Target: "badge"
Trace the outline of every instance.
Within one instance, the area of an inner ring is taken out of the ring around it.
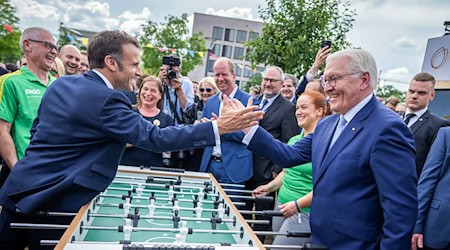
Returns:
[[[159,127],[161,122],[159,121],[161,120],[156,119],[153,121],[153,125]]]

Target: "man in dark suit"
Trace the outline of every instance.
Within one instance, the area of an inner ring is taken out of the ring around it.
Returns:
[[[440,129],[429,153],[419,180],[418,189],[419,209],[418,216],[412,240],[412,249],[416,250],[417,247],[427,249],[450,249],[450,225],[448,222],[448,214],[450,214],[450,193],[448,189],[450,185],[450,127]]]
[[[242,144],[243,132],[224,135],[220,137],[220,144],[213,147],[206,147],[203,154],[199,171],[212,173],[217,180],[221,183],[243,184],[247,180],[253,175],[252,161],[252,152],[246,149],[246,145]],[[222,94],[238,100],[245,105],[250,97],[247,93],[240,90],[235,83],[235,78],[234,65],[229,58],[219,58],[214,64],[214,74],[215,80],[220,92],[214,96],[210,97],[207,101],[203,110],[203,120],[212,118],[215,116],[222,116],[219,112],[222,105]]]
[[[299,129],[295,114],[295,105],[281,95],[281,90],[284,79],[284,73],[281,68],[274,66],[267,67],[262,75],[262,79],[261,88],[264,94],[256,101],[261,110],[265,111],[264,119],[260,121],[259,125],[271,134],[274,138],[286,143],[293,136],[299,133]],[[281,172],[281,169],[277,168],[274,163],[263,155],[253,153],[253,170],[254,174],[252,178],[246,182],[246,190],[253,190],[259,186],[266,184],[273,180],[274,174]],[[274,210],[274,203],[256,201],[255,206],[257,210]],[[265,226],[255,225],[254,230],[262,230],[266,228],[271,228],[271,225]],[[247,201],[246,210],[251,210],[253,203],[252,201]]]
[[[431,113],[428,108],[429,103],[434,99],[435,93],[434,87],[435,83],[435,78],[431,75],[425,72],[421,72],[414,76],[410,84],[406,97],[407,109],[403,117],[403,119],[412,132],[414,137],[416,152],[416,168],[418,177],[420,177],[421,172],[431,146],[436,137],[439,128],[448,124],[446,120]]]
[[[32,213],[38,211],[75,212],[108,186],[114,178],[118,164],[125,148],[126,143],[130,143],[138,147],[158,152],[208,146],[214,145],[220,134],[235,131],[255,121],[258,115],[254,111],[257,107],[248,108],[241,114],[232,108],[233,101],[225,97],[221,119],[183,128],[172,127],[163,129],[154,126],[137,113],[132,111],[128,98],[117,89],[131,90],[130,80],[141,76],[140,61],[140,45],[136,39],[123,32],[115,31],[104,31],[91,38],[88,46],[89,62],[93,70],[81,76],[68,76],[60,78],[48,90],[42,100],[37,117],[31,130],[32,138],[24,156],[15,166],[0,193],[0,249],[22,249],[28,244],[31,249],[40,248],[39,239],[57,239],[63,232],[56,230],[38,230],[32,233],[28,230],[12,229],[9,223],[16,222],[47,223],[58,223],[67,224],[71,218],[47,217],[33,217]],[[263,113],[258,111],[260,118]]]
[[[418,206],[416,185],[417,181],[414,164],[414,153],[413,138],[411,132],[395,113],[389,110],[376,99],[373,93],[377,86],[377,70],[375,60],[369,52],[361,49],[347,49],[328,56],[322,84],[330,100],[331,109],[335,114],[322,119],[318,124],[314,133],[301,140],[291,147],[275,139],[259,126],[251,127],[243,141],[248,144],[250,149],[271,159],[280,166],[290,167],[312,161],[313,166],[313,198],[310,217],[313,243],[325,245],[331,250],[365,249],[409,249]]]

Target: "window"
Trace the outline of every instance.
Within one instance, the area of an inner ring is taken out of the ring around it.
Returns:
[[[214,64],[215,61],[213,60],[209,60],[208,62],[207,69],[208,67],[208,72],[213,72],[213,68]]]
[[[222,40],[223,36],[223,28],[214,26],[213,29],[213,33],[212,35],[213,39],[218,40]]]
[[[234,41],[235,37],[235,30],[233,29],[226,29],[225,32],[225,36],[224,40],[227,41]]]
[[[221,45],[219,44],[215,44],[213,48],[212,53],[217,56],[221,55],[220,54]]]
[[[249,34],[249,39],[247,40],[251,41],[256,39],[259,35],[259,33],[257,32],[250,31]]]
[[[238,77],[242,76],[243,68],[242,70],[242,65],[240,64],[235,63],[234,66],[235,64],[235,73],[237,77]]]
[[[251,66],[245,66],[244,71],[244,77],[248,77],[249,78],[253,76],[254,75],[253,70],[249,67]]]
[[[247,38],[247,31],[239,30],[237,32],[236,38],[236,42],[241,43],[246,42]]]
[[[266,69],[263,67],[257,67],[257,71],[261,73]]]
[[[222,56],[225,57],[231,58],[232,46],[224,45],[223,44]]]
[[[234,53],[233,58],[234,59],[242,60],[244,56],[244,48],[239,47],[235,47],[234,49]]]

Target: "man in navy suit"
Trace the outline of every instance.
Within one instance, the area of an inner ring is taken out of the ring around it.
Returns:
[[[329,250],[384,249],[410,249],[411,238],[417,215],[417,198],[415,164],[413,140],[411,132],[397,115],[378,102],[373,93],[377,85],[377,70],[375,60],[369,52],[361,49],[349,49],[332,54],[328,57],[322,83],[329,98],[331,109],[335,114],[322,119],[313,134],[306,137],[291,147],[274,139],[259,126],[252,127],[244,139],[250,149],[273,160],[282,167],[290,167],[312,161],[313,167],[313,199],[311,208],[310,221],[312,233],[312,242],[328,246]]]
[[[203,154],[200,169],[201,172],[211,172],[217,180],[221,183],[243,184],[247,180],[251,178],[253,174],[253,167],[252,152],[247,149],[246,145],[242,144],[243,132],[235,132],[237,133],[222,135],[220,138],[220,143],[213,147],[206,147]],[[240,90],[235,83],[235,78],[234,65],[229,58],[219,58],[214,65],[214,74],[215,80],[220,92],[214,96],[210,97],[207,101],[203,110],[203,118],[210,119],[216,116],[222,116],[219,112],[222,105],[222,95],[226,95],[230,98],[235,98],[245,105],[251,96]]]
[[[450,213],[450,194],[449,190],[450,182],[450,126],[439,130],[436,139],[431,148],[427,158],[421,175],[419,179],[418,189],[419,209],[418,216],[412,240],[412,249],[416,250],[417,247],[427,249],[450,249],[450,225],[448,222],[448,216]]]
[[[219,140],[219,134],[235,131],[252,123],[257,124],[256,119],[262,118],[262,112],[249,112],[257,109],[256,105],[243,112],[233,110],[231,105],[235,100],[230,101],[225,96],[221,118],[216,121],[180,128],[172,127],[160,129],[144,119],[131,109],[131,105],[127,97],[117,89],[131,90],[130,81],[141,76],[140,61],[140,45],[136,39],[123,32],[115,31],[104,31],[91,38],[88,46],[89,62],[92,70],[81,76],[68,76],[60,78],[48,90],[43,98],[35,121],[31,130],[32,139],[24,157],[16,164],[0,193],[0,249],[22,249],[28,244],[31,249],[40,248],[39,239],[58,239],[62,232],[51,230],[40,230],[31,233],[27,230],[12,229],[9,223],[16,222],[47,223],[68,223],[68,219],[49,217],[44,218],[28,216],[37,211],[75,212],[108,186],[114,178],[118,165],[125,148],[126,143],[130,143],[138,147],[158,152],[212,146]]]

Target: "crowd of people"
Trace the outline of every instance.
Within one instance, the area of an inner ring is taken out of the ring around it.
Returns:
[[[213,65],[214,74],[196,82],[181,74],[182,59],[172,55],[164,56],[158,75],[143,75],[140,66],[141,47],[136,39],[121,31],[104,31],[90,38],[87,52],[68,44],[59,49],[50,32],[44,28],[32,27],[22,33],[20,47],[24,55],[15,68],[6,63],[0,81],[0,154],[2,161],[0,177],[0,249],[40,248],[39,239],[59,238],[62,232],[30,232],[9,227],[10,222],[49,222],[42,218],[23,216],[37,211],[74,212],[110,184],[119,164],[139,167],[162,166],[212,173],[220,183],[234,184],[242,189],[252,190],[254,196],[274,196],[275,203],[245,202],[244,210],[274,210],[283,212],[284,218],[273,217],[271,225],[252,225],[255,230],[312,232],[312,238],[292,238],[278,235],[274,240],[275,245],[291,245],[309,242],[324,245],[331,249],[450,249],[450,227],[445,222],[445,214],[450,213],[450,197],[446,191],[450,184],[449,171],[450,133],[448,121],[431,113],[428,106],[434,97],[435,78],[427,72],[416,73],[410,83],[404,104],[396,96],[381,101],[373,94],[377,87],[377,69],[373,55],[362,49],[349,49],[333,52],[330,46],[318,48],[314,63],[303,76],[297,77],[276,66],[267,66],[262,75],[261,85],[252,87],[248,94],[236,84],[235,66],[229,58],[218,58]],[[51,223],[68,224],[70,217],[53,219]]]

